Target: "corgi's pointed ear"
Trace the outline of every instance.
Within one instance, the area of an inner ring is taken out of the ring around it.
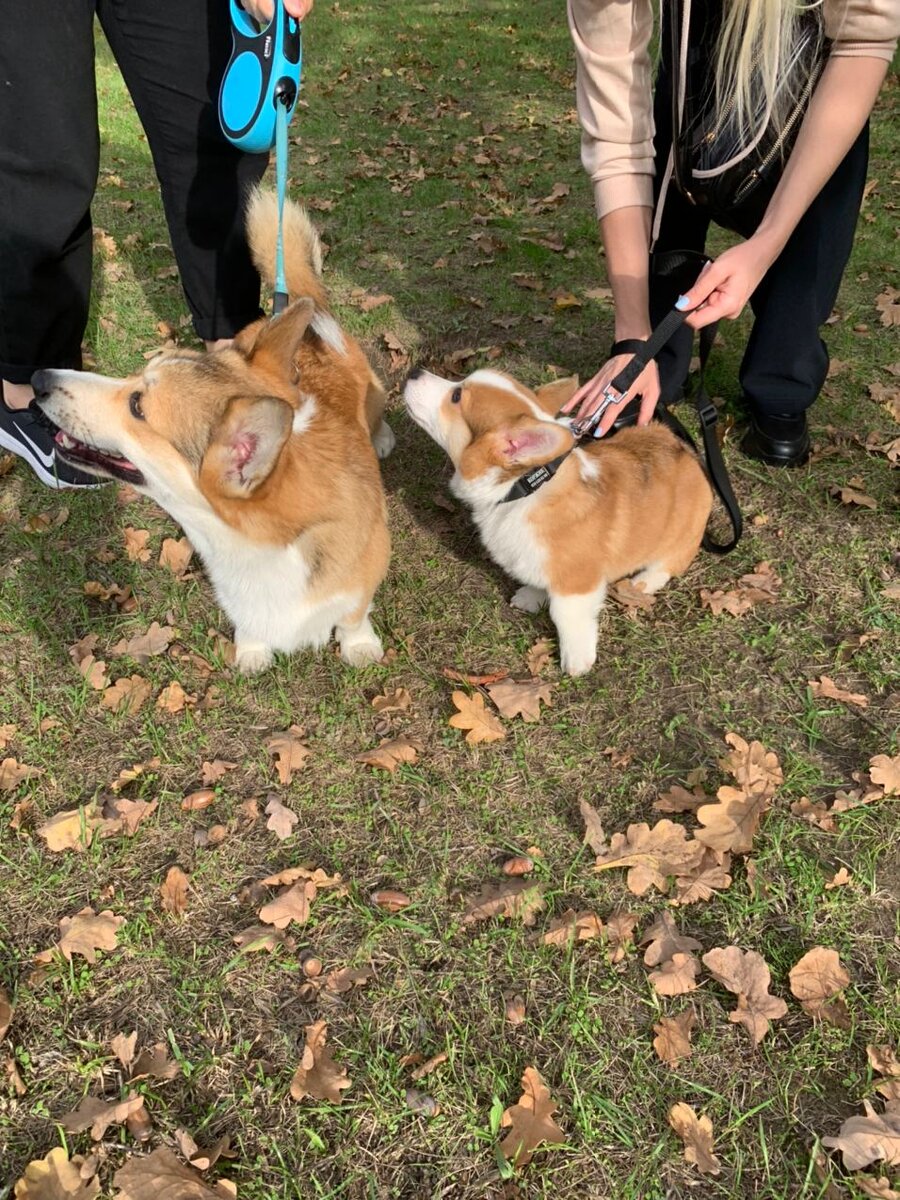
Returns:
[[[252,361],[256,360],[285,377],[292,378],[294,359],[298,348],[314,315],[315,307],[312,299],[302,298],[293,302],[279,316],[251,325],[235,339],[234,345]]]
[[[567,427],[551,422],[524,418],[497,431],[494,448],[496,456],[502,466],[528,469],[549,462],[572,448],[575,443],[574,435]]]
[[[204,491],[210,490],[230,498],[243,499],[251,496],[270,474],[291,431],[293,411],[288,403],[275,397],[237,397],[231,401],[214,432],[200,466],[200,484]]]
[[[575,394],[579,386],[578,376],[574,375],[545,384],[536,390],[535,394],[541,409],[551,415],[556,415],[565,403]]]

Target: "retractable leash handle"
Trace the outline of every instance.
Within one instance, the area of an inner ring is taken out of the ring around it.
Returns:
[[[288,149],[287,129],[298,99],[302,66],[302,39],[300,22],[284,10],[283,0],[274,0],[273,18],[262,29],[236,0],[230,0],[233,41],[233,50],[222,81],[219,99],[220,124],[227,139],[244,152],[266,153],[275,145],[278,213],[273,310],[275,317],[283,311],[289,300],[284,271],[283,236],[283,209],[286,190]]]

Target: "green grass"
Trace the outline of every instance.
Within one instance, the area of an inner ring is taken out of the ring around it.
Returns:
[[[873,1091],[864,1046],[900,1038],[897,906],[900,824],[895,800],[846,814],[830,835],[791,815],[792,800],[828,798],[876,753],[896,753],[898,610],[881,592],[896,572],[897,485],[885,459],[867,455],[849,436],[892,427],[866,390],[897,357],[895,332],[881,328],[873,298],[898,279],[890,187],[896,152],[897,83],[887,85],[874,120],[871,194],[827,341],[844,363],[813,412],[816,443],[836,449],[800,472],[774,473],[725,449],[749,528],[738,551],[724,560],[705,556],[635,622],[613,607],[603,616],[600,661],[587,680],[552,678],[554,705],[534,727],[510,722],[506,742],[472,750],[448,724],[451,687],[440,668],[523,673],[526,650],[552,626],[507,606],[515,585],[487,560],[465,515],[436,505],[448,473],[441,454],[404,416],[382,334],[395,332],[415,362],[436,366],[462,347],[531,381],[596,369],[612,333],[609,304],[557,310],[549,294],[559,286],[578,295],[605,282],[573,109],[571,53],[560,4],[356,2],[318,8],[307,27],[305,104],[292,127],[292,195],[311,204],[328,246],[327,278],[343,322],[361,338],[390,385],[397,450],[384,466],[395,555],[374,616],[395,661],[354,674],[330,654],[298,654],[251,681],[224,669],[214,632],[230,632],[202,574],[178,583],[155,560],[173,523],[148,501],[120,506],[114,489],[56,498],[16,466],[0,490],[0,722],[19,727],[7,751],[45,774],[0,799],[0,981],[16,999],[16,1015],[0,1057],[14,1056],[27,1093],[0,1093],[0,1198],[32,1159],[64,1140],[57,1120],[86,1094],[114,1097],[125,1084],[107,1049],[110,1037],[137,1028],[141,1045],[165,1040],[184,1071],[171,1082],[142,1081],[158,1146],[183,1126],[202,1144],[227,1131],[239,1157],[214,1169],[237,1182],[242,1200],[461,1197],[743,1197],[811,1200],[831,1194],[811,1166],[818,1146]],[[734,942],[767,958],[776,994],[787,996],[789,967],[815,943],[835,947],[851,976],[849,1031],[812,1024],[794,1003],[755,1053],[727,1018],[730,997],[709,978],[689,999],[698,1013],[694,1056],[670,1072],[652,1052],[652,1024],[686,1004],[657,998],[636,953],[615,970],[595,942],[555,951],[515,924],[462,925],[466,901],[510,853],[538,845],[548,905],[535,930],[568,907],[631,908],[643,929],[665,900],[629,896],[621,872],[591,873],[577,805],[584,796],[599,808],[608,832],[650,819],[656,794],[702,765],[714,790],[726,730],[761,740],[780,756],[786,781],[753,846],[759,885],[752,893],[739,860],[731,889],[675,915],[705,949]],[[104,47],[98,63],[104,165],[93,216],[116,244],[99,252],[87,350],[105,374],[135,370],[169,321],[190,344],[178,282],[156,274],[173,263],[147,147]],[[320,895],[293,951],[238,955],[231,936],[256,920],[241,886],[296,861],[343,872],[349,895]],[[96,840],[84,853],[49,854],[33,827],[58,811],[105,796],[121,768],[156,755],[161,763],[125,790],[160,803],[133,839]],[[536,1066],[551,1089],[568,1142],[541,1152],[512,1187],[497,1160],[491,1120],[519,1098],[522,1069]],[[114,678],[139,672],[158,690],[173,680],[215,705],[172,716],[147,705],[137,718],[109,715],[69,661],[68,646],[93,631]],[[56,940],[59,920],[88,904],[125,916],[117,950],[52,968],[40,985],[29,982],[32,956]],[[341,1106],[291,1101],[288,1091],[307,1025],[321,1016],[354,1084]],[[372,696],[403,685],[415,705],[392,724],[424,742],[421,759],[386,778],[352,761],[378,740]],[[765,558],[785,580],[780,601],[735,620],[700,608],[698,589],[726,586]],[[680,1099],[711,1115],[723,1175],[701,1179],[684,1161],[665,1114]],[[376,978],[332,1004],[301,999],[299,953],[312,946],[327,967],[373,963]],[[305,727],[313,756],[288,789],[279,787],[264,742],[293,722]],[[301,818],[292,840],[238,825],[241,801],[277,791]],[[406,1109],[403,1055],[447,1050],[449,1061],[419,1084],[442,1108],[430,1122]],[[138,665],[110,648],[170,613],[179,653]],[[723,329],[710,386],[733,413],[745,319]],[[179,802],[199,784],[203,760],[233,760],[210,810],[185,814]],[[192,894],[183,920],[161,914],[157,887],[175,862],[191,874]],[[865,712],[810,696],[806,682],[824,673],[871,698]],[[85,579],[132,586],[139,606],[126,615],[83,594]],[[878,510],[845,510],[825,492],[860,475]],[[132,1141],[115,1126],[102,1146],[104,1196]],[[122,548],[126,524],[151,530],[151,563],[129,563]],[[379,886],[406,890],[414,904],[393,917],[372,907],[368,895]],[[68,520],[42,535],[23,531],[27,517],[67,506]],[[356,286],[394,298],[366,315],[350,303]],[[504,1022],[504,994],[522,994],[528,1019],[515,1029]],[[8,828],[16,801],[34,800],[34,821],[17,833]],[[231,829],[220,846],[200,848],[193,835],[217,822]],[[536,205],[559,181],[572,190],[552,211]],[[824,882],[846,863],[854,886],[826,892]],[[882,638],[848,651],[846,638],[876,628]],[[600,752],[610,745],[633,755],[621,769]],[[516,286],[515,273],[538,276],[542,292]],[[87,1133],[65,1143],[87,1153]],[[538,243],[558,235],[560,253]]]

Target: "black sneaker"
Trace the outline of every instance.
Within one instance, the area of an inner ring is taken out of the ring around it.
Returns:
[[[44,484],[54,489],[93,488],[100,486],[97,478],[81,471],[58,458],[55,449],[53,426],[33,404],[26,409],[16,410],[8,407],[0,390],[0,446],[25,460]]]

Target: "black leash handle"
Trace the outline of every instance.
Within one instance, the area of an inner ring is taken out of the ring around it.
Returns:
[[[729,542],[715,542],[707,531],[701,544],[707,551],[722,555],[732,551],[737,545],[743,532],[743,519],[722,454],[717,435],[718,414],[707,393],[704,376],[707,363],[715,338],[717,327],[716,323],[701,328],[699,338],[700,369],[694,397],[702,438],[707,474],[711,485],[728,513],[733,535]],[[645,368],[658,354],[683,324],[690,312],[672,308],[646,341],[630,340],[614,344],[613,353],[633,353],[633,357],[608,385],[608,390],[625,395]],[[663,406],[659,406],[659,418],[696,449],[696,444],[681,422]]]

